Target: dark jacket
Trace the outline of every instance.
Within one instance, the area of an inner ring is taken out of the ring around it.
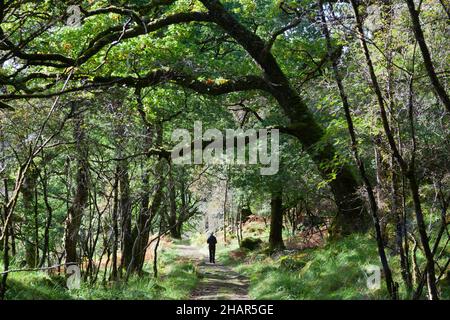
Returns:
[[[217,240],[215,236],[213,235],[212,235],[207,239],[207,244],[208,242],[209,246],[215,246],[217,244]]]

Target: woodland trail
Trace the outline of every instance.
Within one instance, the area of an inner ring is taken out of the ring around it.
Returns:
[[[192,260],[197,264],[199,271],[201,280],[197,288],[192,292],[191,297],[192,300],[249,300],[250,298],[248,294],[249,280],[248,278],[234,271],[230,268],[220,263],[212,264],[208,262],[208,252],[207,248],[201,248],[190,245],[174,245],[180,257],[186,258]]]

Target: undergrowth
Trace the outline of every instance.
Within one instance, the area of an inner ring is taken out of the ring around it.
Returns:
[[[150,271],[151,266],[146,265],[144,269],[144,276],[133,276],[126,282],[118,281],[102,283],[97,283],[93,285],[82,282],[80,288],[69,290],[66,286],[66,278],[62,275],[50,275],[42,271],[28,272],[12,272],[8,278],[8,289],[6,295],[6,299],[15,300],[41,300],[90,299],[97,300],[102,299],[141,300],[150,299],[154,300],[177,299],[185,299],[189,297],[190,293],[198,283],[198,277],[196,267],[191,263],[187,261],[175,262],[176,257],[172,252],[168,251],[162,254],[159,263],[159,271],[160,275],[156,280]]]
[[[226,264],[234,266],[236,270],[250,278],[250,296],[255,299],[389,299],[383,276],[382,277],[379,290],[375,288],[369,289],[367,282],[367,272],[365,268],[371,265],[379,266],[380,264],[375,241],[366,235],[353,235],[337,241],[329,241],[324,247],[291,252],[287,251],[270,256],[265,255],[257,251],[246,251],[229,248],[221,253],[220,260]],[[398,277],[400,268],[397,257],[390,256],[391,268]],[[449,291],[448,279],[447,284],[442,285],[442,299],[449,299]],[[399,287],[401,297],[406,299],[407,295],[403,287]],[[397,282],[401,283],[401,279],[397,278]]]

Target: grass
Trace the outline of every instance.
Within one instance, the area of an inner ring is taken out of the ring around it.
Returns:
[[[254,299],[278,299],[282,300],[311,299],[389,299],[383,278],[380,289],[374,290],[367,287],[363,268],[369,265],[380,265],[379,259],[374,239],[367,235],[353,235],[337,241],[330,241],[323,247],[268,256],[260,251],[245,251],[238,249],[236,244],[227,246],[220,245],[218,249],[218,261],[233,268],[250,279],[250,297]],[[118,282],[91,286],[84,284],[77,290],[67,290],[64,276],[51,276],[43,272],[25,272],[11,273],[8,282],[7,299],[186,299],[199,282],[199,276],[195,265],[192,262],[178,258],[176,251],[169,248],[161,251],[159,262],[160,278],[153,279],[150,265],[145,266],[146,275],[139,277],[131,277],[127,283]],[[444,278],[440,283],[442,299],[450,299],[450,287],[449,278]],[[396,281],[401,283],[398,258],[389,255],[391,267],[396,277]],[[200,235],[196,239],[199,244],[204,242],[204,236]],[[402,286],[400,292],[402,298],[406,298],[406,294]],[[423,265],[424,259],[419,254],[418,259]],[[259,236],[254,232],[253,237]]]
[[[175,261],[176,255],[169,250],[162,252],[159,263],[160,267],[160,277],[156,279],[148,272],[143,276],[139,277],[135,276],[130,278],[127,283],[121,282],[110,282],[106,284],[100,284],[90,285],[82,282],[80,289],[70,290],[66,288],[66,281],[64,276],[50,275],[44,272],[21,272],[11,273],[8,278],[8,290],[6,294],[6,299],[15,300],[57,300],[76,299],[85,300],[89,299],[98,300],[147,300],[185,299],[189,297],[190,293],[196,286],[198,282],[198,278],[196,267],[191,263],[187,261]],[[146,265],[145,270],[148,271],[150,266]]]
[[[380,264],[374,240],[365,235],[354,235],[344,239],[327,243],[323,248],[307,249],[297,252],[269,257],[257,252],[241,252],[239,256],[245,253],[245,258],[237,259],[232,258],[239,250],[233,250],[229,248],[221,253],[220,260],[226,264],[234,266],[235,270],[250,278],[250,296],[255,299],[279,299],[283,300],[300,299],[389,299],[383,276],[380,289],[369,289],[366,284],[365,267],[371,265],[379,266]],[[400,274],[396,256],[391,258],[391,267],[396,275]],[[448,299],[450,286],[448,284],[442,286],[442,299]],[[406,293],[402,287],[400,293],[402,297],[406,298]],[[396,281],[401,282],[400,277]]]

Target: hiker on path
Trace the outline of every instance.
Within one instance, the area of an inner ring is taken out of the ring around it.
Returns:
[[[207,240],[207,242],[209,246],[209,257],[210,263],[215,263],[215,255],[217,240],[213,233],[212,232]]]

